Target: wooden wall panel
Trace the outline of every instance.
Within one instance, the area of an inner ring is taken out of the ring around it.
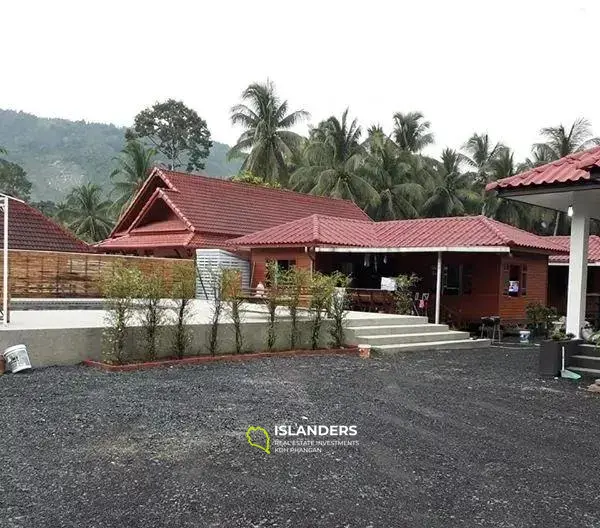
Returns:
[[[174,265],[194,266],[194,261],[190,259],[176,259],[149,257],[122,256],[102,254],[68,253],[39,251],[9,250],[9,289],[12,297],[100,297],[99,280],[104,269],[123,261],[126,265],[138,267],[144,274],[157,270],[163,274],[168,289],[172,286]],[[0,281],[2,276],[3,255],[0,251]]]

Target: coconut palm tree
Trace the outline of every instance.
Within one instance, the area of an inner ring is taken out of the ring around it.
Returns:
[[[232,107],[231,121],[234,125],[241,124],[245,129],[229,152],[229,159],[237,157],[245,158],[240,171],[249,171],[271,183],[279,183],[285,186],[288,182],[289,175],[285,160],[292,155],[294,151],[298,149],[302,140],[301,136],[289,129],[309,116],[305,110],[299,110],[288,113],[288,101],[281,101],[275,92],[275,87],[271,81],[264,83],[255,83],[248,86],[242,94],[242,100],[248,104],[239,104]]]
[[[112,209],[117,214],[121,212],[129,203],[132,198],[139,190],[145,181],[153,165],[153,160],[158,152],[153,148],[147,148],[140,142],[136,140],[129,140],[121,151],[121,155],[115,159],[117,163],[117,168],[112,172],[110,176],[113,183],[113,189],[111,194],[116,196]]]
[[[378,193],[361,170],[365,153],[364,146],[360,144],[361,129],[355,119],[349,122],[348,115],[348,108],[342,115],[341,120],[333,116],[322,122],[310,132],[310,137],[304,152],[304,162],[292,175],[290,179],[291,186],[296,190],[313,194],[352,200],[362,207],[375,206],[379,199]]]
[[[423,205],[423,213],[432,216],[459,216],[468,213],[479,200],[479,194],[472,189],[470,176],[462,172],[462,168],[466,163],[465,156],[454,150],[447,148],[442,152],[440,161],[435,164],[431,179],[428,183],[428,196]]]
[[[73,189],[63,203],[59,204],[57,218],[61,221],[77,236],[89,242],[96,242],[105,239],[110,232],[114,223],[110,215],[111,202],[103,198],[101,189],[97,184],[88,183]]]
[[[366,152],[364,163],[361,172],[379,193],[379,199],[377,204],[369,208],[369,215],[376,220],[389,220],[418,217],[418,208],[423,199],[424,189],[422,184],[426,176],[421,158],[409,152],[401,150],[379,127],[374,127],[369,130],[369,136],[364,145]]]
[[[484,210],[486,215],[497,220],[523,228],[530,228],[535,214],[532,207],[517,201],[504,199],[499,197],[495,191],[485,196],[485,205]],[[489,181],[493,181],[509,177],[515,175],[517,172],[514,161],[514,154],[509,148],[503,147],[490,162],[489,167]]]
[[[492,164],[498,155],[505,147],[500,143],[492,144],[488,134],[479,134],[475,133],[469,139],[462,148],[466,153],[465,161],[474,171],[474,176],[477,183],[484,185],[488,183]]]
[[[394,129],[392,135],[393,139],[401,149],[411,152],[416,153],[420,152],[425,147],[434,143],[434,135],[430,131],[431,123],[424,119],[422,112],[410,112],[405,114],[398,112],[393,115],[394,123]]]
[[[573,122],[572,126],[565,128],[564,124],[554,127],[548,127],[541,129],[540,134],[545,138],[544,142],[535,144],[533,148],[534,155],[537,154],[538,158],[551,161],[557,160],[570,154],[581,151],[596,145],[600,145],[600,138],[592,136],[591,125],[585,118],[579,118]],[[554,227],[554,236],[558,233],[561,216],[561,212],[556,212]]]

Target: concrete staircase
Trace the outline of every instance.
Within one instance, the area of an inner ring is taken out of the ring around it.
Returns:
[[[439,350],[470,349],[486,347],[490,345],[490,340],[484,339],[471,339],[469,333],[450,330],[446,324],[430,324],[426,317],[414,316],[404,316],[358,312],[350,312],[348,317],[347,330],[349,341],[354,343],[371,345],[374,351],[383,354],[417,350]]]
[[[590,344],[585,344],[579,346],[578,354],[571,357],[568,363],[568,369],[572,371],[580,374],[584,377],[595,378],[600,378],[600,348]]]

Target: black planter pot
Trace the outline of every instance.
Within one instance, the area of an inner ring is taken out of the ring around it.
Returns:
[[[565,340],[546,340],[541,343],[539,359],[539,374],[543,376],[557,376],[560,372],[562,364],[562,347],[566,345],[569,342]],[[567,351],[565,348],[565,355]]]

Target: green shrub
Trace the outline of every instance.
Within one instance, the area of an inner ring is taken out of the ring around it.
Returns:
[[[212,356],[216,355],[218,348],[218,331],[223,308],[222,270],[218,268],[210,271],[212,288],[209,294],[212,299],[210,324],[209,331],[209,351]]]
[[[333,324],[330,331],[331,341],[331,345],[336,348],[342,347],[344,343],[344,337],[348,303],[348,299],[346,289],[350,282],[350,278],[339,272],[335,272],[330,278],[333,289],[329,313]]]
[[[538,302],[527,304],[526,309],[527,324],[529,328],[534,336],[542,336],[547,337],[550,332],[553,322],[557,319],[557,314],[555,309],[544,305]]]
[[[411,275],[400,275],[395,279],[396,285],[396,289],[393,293],[397,315],[412,315],[414,311],[413,295],[413,291],[415,287],[421,279],[416,274],[412,273]]]
[[[310,287],[310,294],[311,298],[310,305],[310,309],[312,317],[311,334],[311,345],[312,349],[318,348],[321,329],[324,315],[330,310],[335,284],[331,277],[325,275],[315,271],[312,276]]]
[[[298,310],[302,295],[307,292],[311,279],[311,274],[309,270],[303,268],[293,267],[286,271],[281,273],[281,281],[289,310],[291,328],[290,335],[290,349],[295,350],[298,340]]]
[[[157,341],[160,326],[166,322],[166,316],[164,308],[160,304],[162,299],[166,297],[166,292],[165,281],[160,271],[154,271],[144,276],[141,290],[142,298],[142,324],[144,332],[145,344],[145,358],[148,360],[154,360],[157,356]]]
[[[106,361],[124,364],[130,356],[130,351],[125,350],[125,341],[127,329],[137,309],[136,298],[140,296],[144,280],[141,271],[135,267],[129,267],[119,261],[113,266],[102,271],[100,282],[100,288],[103,296],[106,311],[103,354]]]
[[[222,273],[222,284],[223,300],[228,308],[230,317],[234,326],[236,355],[243,352],[242,319],[242,306],[244,299],[242,288],[242,279],[240,270],[230,269],[224,269]]]
[[[191,317],[192,313],[192,306],[191,302],[195,297],[195,269],[184,263],[178,263],[174,266],[173,273],[173,285],[171,295],[174,300],[175,304],[176,323],[173,344],[173,350],[175,355],[180,359],[184,357],[189,347],[191,340],[187,327],[187,323]]]
[[[264,300],[268,310],[269,317],[267,337],[267,350],[272,351],[276,342],[276,308],[282,304],[282,273],[276,261],[271,261],[267,263],[267,283],[268,287],[265,290],[265,295]]]

